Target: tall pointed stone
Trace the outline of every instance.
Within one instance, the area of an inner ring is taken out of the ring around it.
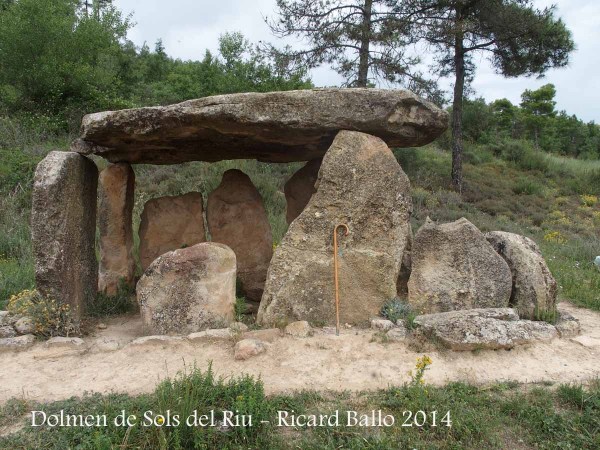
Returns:
[[[98,221],[100,236],[100,258],[98,290],[111,295],[117,294],[120,280],[133,287],[136,266],[133,254],[133,239],[132,218],[134,202],[135,176],[134,172],[130,165],[126,163],[108,164],[108,166],[99,174],[99,198]]]
[[[316,190],[315,186],[318,176],[319,169],[321,165],[321,159],[313,159],[292,175],[292,177],[285,183],[284,190],[286,201],[286,220],[289,225],[303,210]]]
[[[151,199],[144,205],[139,230],[140,246],[139,251],[142,268],[144,272],[156,258],[167,252],[201,243],[206,241],[203,213],[203,201],[202,194],[198,192],[191,192],[180,196],[168,196]]]
[[[335,324],[335,306],[332,239],[334,227],[342,222],[348,225],[351,234],[339,238],[339,254],[340,315],[342,323],[366,324],[372,316],[378,315],[382,305],[396,296],[396,285],[404,251],[410,230],[409,221],[412,208],[409,181],[387,145],[379,138],[359,132],[340,131],[325,155],[320,170],[315,193],[302,213],[295,219],[275,252],[268,271],[266,284],[257,319],[260,324],[273,325],[299,320],[306,320],[315,324]]]
[[[260,194],[248,176],[239,170],[229,170],[224,173],[220,185],[208,196],[207,209],[207,222],[212,241],[225,244],[234,251],[237,261],[237,275],[247,300],[258,302],[261,298],[266,277],[267,269],[273,253],[273,243],[271,229],[266,211]]]
[[[35,173],[32,198],[32,209],[31,224],[36,284],[40,293],[61,303],[70,305],[73,316],[79,318],[88,304],[96,299],[98,268],[95,251],[96,210],[98,171],[94,162],[76,153],[52,151],[38,165]]]

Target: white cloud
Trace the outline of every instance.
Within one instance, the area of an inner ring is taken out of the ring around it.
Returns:
[[[216,50],[218,37],[226,31],[241,31],[252,43],[260,40],[275,41],[262,17],[274,15],[275,0],[170,0],[166,2],[162,0],[115,0],[114,4],[126,13],[133,12],[136,25],[130,32],[129,38],[139,45],[145,42],[152,47],[157,39],[162,38],[168,55],[186,60],[202,58],[206,49]],[[557,90],[557,107],[588,121],[593,120],[600,123],[600,53],[598,45],[600,41],[600,2],[596,0],[538,0],[535,6],[544,7],[556,3],[558,7],[558,14],[572,31],[577,47],[568,68],[549,71],[544,79],[528,78],[507,79],[495,74],[487,62],[481,59],[473,86],[477,93],[489,101],[505,97],[515,103],[519,103],[521,93],[526,89],[535,89],[546,83],[555,83]],[[319,86],[334,85],[341,83],[341,78],[329,68],[324,67],[316,70],[311,74],[314,83]]]

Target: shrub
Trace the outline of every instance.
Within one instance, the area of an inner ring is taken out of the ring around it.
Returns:
[[[529,142],[517,140],[509,139],[491,145],[487,148],[495,155],[513,163],[520,169],[532,171],[536,170],[545,173],[549,170],[549,164],[546,155],[539,151],[534,150]]]
[[[488,148],[477,146],[467,146],[464,151],[464,162],[469,163],[475,165],[479,165],[489,163],[494,160],[494,155],[492,151]]]
[[[548,242],[553,242],[561,244],[566,243],[567,240],[563,234],[558,231],[551,231],[545,234],[543,239]]]
[[[380,314],[387,319],[395,323],[400,319],[407,319],[412,312],[410,305],[406,302],[397,297],[390,300],[383,304]]]
[[[235,411],[238,415],[252,416],[252,426],[244,426],[228,427],[226,433],[216,427],[187,426],[184,418],[179,426],[150,428],[148,437],[152,448],[268,448],[271,440],[268,421],[272,420],[273,408],[265,396],[262,381],[255,381],[250,375],[232,379],[216,378],[210,368],[204,373],[194,367],[189,373],[182,372],[175,379],[163,381],[155,390],[156,404],[155,413],[164,414],[168,411],[183,418],[189,417],[197,410],[199,415],[214,409],[217,421],[223,421],[223,410]]]
[[[580,196],[581,200],[581,201],[584,206],[591,207],[595,206],[598,202],[598,197],[594,195],[584,194]]]
[[[10,298],[7,309],[11,314],[26,316],[31,318],[34,324],[36,335],[44,337],[76,335],[80,333],[79,327],[73,319],[69,305],[60,303],[55,300],[44,296],[36,290],[24,290]]]
[[[425,207],[428,199],[432,194],[428,191],[418,186],[411,189],[412,202],[415,209],[421,209]]]

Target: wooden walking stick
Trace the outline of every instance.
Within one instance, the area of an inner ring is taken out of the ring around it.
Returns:
[[[345,228],[344,236],[347,236],[349,233],[349,227],[345,224],[339,224],[334,227],[333,239],[334,261],[334,271],[335,293],[336,317],[336,335],[340,336],[339,335],[340,322],[339,309],[339,297],[338,274],[338,254],[337,237],[338,229],[341,227]]]

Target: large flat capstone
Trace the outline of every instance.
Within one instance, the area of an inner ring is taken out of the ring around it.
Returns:
[[[389,147],[409,147],[427,144],[439,136],[448,126],[448,114],[444,111],[406,90],[393,90],[354,88],[349,89],[319,89],[281,92],[229,94],[186,101],[175,105],[103,112],[86,115],[83,119],[80,138],[73,143],[72,150],[85,154],[97,154],[113,162],[171,164],[189,161],[214,161],[232,159],[254,159],[273,162],[304,161],[323,157],[339,130],[359,131],[380,137]]]

